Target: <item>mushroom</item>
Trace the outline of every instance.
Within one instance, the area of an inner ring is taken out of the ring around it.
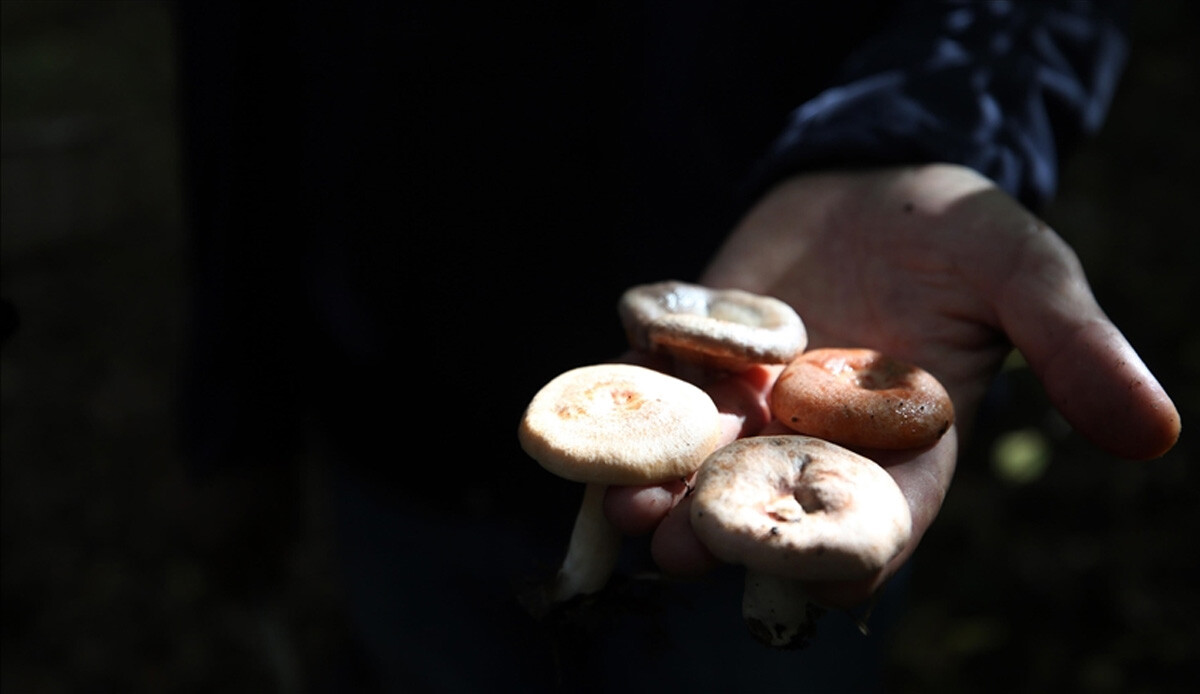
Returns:
[[[754,364],[787,364],[807,346],[807,332],[801,319],[787,303],[775,298],[735,289],[715,289],[673,280],[630,287],[620,298],[618,310],[630,344],[636,349],[648,352],[662,352],[684,361],[736,371],[743,370]]]
[[[595,593],[605,586],[615,567],[622,537],[603,514],[603,497],[608,485],[648,485],[688,477],[719,444],[722,428],[716,405],[705,391],[683,380],[641,366],[613,363],[574,368],[550,380],[531,400],[520,423],[518,435],[522,448],[549,472],[586,485],[563,563],[545,597],[551,604],[563,602],[578,595]]]
[[[875,462],[835,444],[799,434],[742,438],[717,450],[704,461],[695,479],[690,518],[694,531],[707,548],[721,560],[745,566],[747,571],[742,613],[753,636],[764,643],[779,648],[803,647],[814,628],[813,620],[820,609],[811,604],[801,584],[806,581],[855,580],[872,576],[897,556],[910,539],[913,525],[907,500],[891,476]]]
[[[916,366],[869,348],[824,348],[807,351],[789,363],[779,375],[770,394],[770,410],[782,424],[795,432],[859,448],[894,449],[923,448],[935,444],[949,428],[955,417],[953,404],[945,388],[932,374]]]

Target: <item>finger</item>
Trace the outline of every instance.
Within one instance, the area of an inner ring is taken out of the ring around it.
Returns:
[[[726,437],[722,443],[727,443],[737,438],[757,434],[772,418],[769,403],[770,389],[783,368],[778,366],[756,365],[744,371],[724,376],[708,384],[705,389],[727,421]]]
[[[631,536],[645,535],[653,530],[667,515],[675,504],[687,493],[688,487],[686,481],[681,480],[664,484],[649,486],[611,486],[606,493],[604,507],[606,515],[616,528],[623,534]]]
[[[958,452],[958,432],[954,426],[930,449],[918,452],[900,451],[859,451],[885,468],[896,482],[908,502],[912,519],[912,533],[909,541],[900,553],[879,572],[862,580],[815,582],[805,585],[811,597],[818,602],[830,607],[851,608],[867,601],[909,560],[939,512],[952,481]]]
[[[666,574],[678,578],[686,578],[700,576],[718,567],[721,563],[707,548],[694,533],[690,521],[691,498],[686,496],[663,519],[656,529],[651,540],[651,555],[657,566]]]
[[[1109,452],[1128,459],[1147,459],[1161,456],[1175,444],[1180,432],[1180,416],[1172,401],[1134,349],[1097,304],[1074,252],[1048,228],[1041,224],[1029,232],[1030,236],[1015,259],[995,298],[1000,324],[1039,378],[1050,401],[1079,432]]]
[[[1105,321],[1078,326],[1059,351],[1051,355],[1043,365],[1034,367],[1054,405],[1074,427],[1106,450],[1120,457],[1137,460],[1158,458],[1172,448],[1180,436],[1180,415],[1168,395],[1132,347],[1114,326]]]

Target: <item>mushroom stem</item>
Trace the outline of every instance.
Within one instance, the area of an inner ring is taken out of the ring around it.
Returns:
[[[600,483],[588,483],[585,488],[584,495],[572,530],[566,555],[550,590],[550,601],[556,603],[568,600],[578,595],[598,592],[604,587],[615,569],[621,545],[621,534],[608,520],[604,512],[603,503],[607,485]]]
[[[743,617],[750,632],[756,639],[766,645],[783,649],[796,649],[805,647],[815,631],[815,621],[824,610],[810,600],[800,581],[747,569],[743,599]]]

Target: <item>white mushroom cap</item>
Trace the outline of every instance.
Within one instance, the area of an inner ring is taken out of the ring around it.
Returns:
[[[801,319],[789,305],[779,299],[736,289],[715,289],[674,280],[632,287],[622,295],[618,309],[630,343],[637,350],[666,352],[682,360],[712,365],[732,370],[744,369],[753,364],[786,363],[803,351],[807,344],[807,332]]]
[[[708,393],[685,381],[641,366],[614,363],[580,367],[566,372],[547,383],[532,399],[519,426],[519,440],[524,450],[550,472],[576,482],[628,485],[650,484],[690,475],[719,444],[722,429],[718,411]]]
[[[883,568],[909,542],[912,524],[908,503],[891,476],[875,462],[829,442],[803,435],[753,437],[737,440],[712,454],[697,473],[690,520],[699,539],[719,558],[763,574],[803,580],[853,580],[867,577]]]

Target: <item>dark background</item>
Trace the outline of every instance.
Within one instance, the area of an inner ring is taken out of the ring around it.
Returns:
[[[311,510],[277,598],[250,607],[227,596],[179,532],[186,501],[176,439],[176,384],[186,333],[186,260],[180,206],[171,6],[162,2],[4,2],[2,10],[2,293],[19,310],[20,326],[2,351],[2,666],[0,688],[9,692],[126,691],[301,691],[307,667],[334,651],[343,634],[320,495],[311,494]],[[1190,426],[1200,414],[1200,331],[1197,320],[1200,226],[1193,212],[1200,183],[1198,12],[1193,2],[1165,0],[1135,4],[1133,57],[1105,131],[1068,163],[1059,198],[1045,216],[1078,250],[1101,302],[1170,391],[1183,415],[1184,436],[1170,455],[1150,463],[1130,463],[1107,456],[1071,432],[1018,361],[1001,375],[941,516],[924,543],[913,577],[913,601],[892,643],[890,663],[899,692],[993,691],[1174,692],[1196,681],[1200,644],[1200,572],[1197,568],[1200,492]],[[315,463],[306,478],[312,490],[322,483]]]

